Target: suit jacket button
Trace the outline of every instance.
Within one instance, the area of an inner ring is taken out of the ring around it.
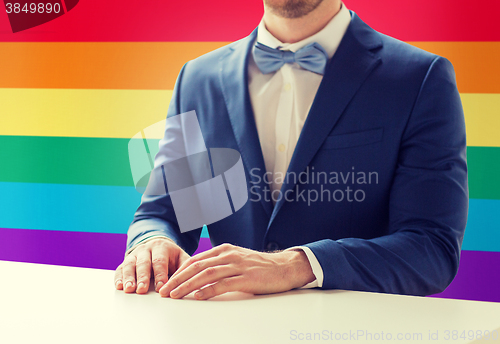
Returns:
[[[274,251],[279,250],[279,245],[275,242],[269,242],[266,246],[267,251]]]

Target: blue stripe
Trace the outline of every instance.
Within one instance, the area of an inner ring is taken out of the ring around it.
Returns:
[[[140,203],[141,195],[132,187],[54,184],[17,183],[0,182],[0,228],[8,228],[31,229],[65,231],[105,233],[126,233],[133,218],[133,214]],[[208,237],[208,232],[204,232],[201,237]]]
[[[55,184],[5,183],[0,183],[0,228],[14,228],[86,232],[109,233],[126,233],[135,211],[140,202],[141,195],[132,187]],[[493,200],[471,199],[469,207],[469,217],[462,249],[474,251],[493,251],[500,252],[500,200]],[[208,233],[204,230],[202,237],[208,237]]]
[[[470,199],[469,204],[468,222],[462,247],[463,250],[478,251],[489,251],[500,252],[500,200],[484,199]]]

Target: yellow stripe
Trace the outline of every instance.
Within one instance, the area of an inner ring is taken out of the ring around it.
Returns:
[[[143,129],[161,120],[165,119],[172,94],[172,90],[96,90],[74,89],[0,89],[0,105],[2,113],[0,117],[0,135],[45,136],[105,137],[110,138],[130,138]]]
[[[0,118],[0,135],[43,136],[105,137],[114,138],[130,138],[142,130],[157,122],[165,119],[172,91],[168,90],[95,90],[73,89],[0,89],[0,102],[3,114]],[[468,146],[491,146],[500,147],[500,94],[467,94],[461,94],[466,118]],[[154,134],[148,133],[148,137],[161,138],[162,132],[157,130]]]
[[[500,94],[461,94],[462,102],[464,109],[467,133],[467,146],[481,146],[500,147]]]

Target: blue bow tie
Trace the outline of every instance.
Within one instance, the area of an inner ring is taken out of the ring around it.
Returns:
[[[271,48],[261,43],[257,42],[253,51],[253,57],[258,67],[264,75],[278,70],[286,63],[298,63],[303,68],[318,74],[323,74],[328,60],[328,54],[321,45],[315,42],[307,45],[296,52],[279,50]]]

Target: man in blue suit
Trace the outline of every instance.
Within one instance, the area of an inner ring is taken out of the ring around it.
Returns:
[[[195,110],[207,146],[231,148],[241,152],[251,199],[236,213],[211,225],[209,231],[213,249],[191,257],[198,245],[201,228],[181,234],[169,195],[144,196],[128,232],[127,255],[116,271],[115,286],[127,292],[147,293],[152,276],[159,295],[180,298],[195,290],[196,299],[206,299],[230,291],[243,291],[257,294],[281,292],[295,288],[314,287],[418,295],[426,295],[441,292],[451,283],[458,269],[461,246],[467,218],[468,200],[465,128],[463,112],[452,66],[449,61],[374,31],[338,0],[264,0],[265,14],[258,28],[245,38],[186,63],[179,74],[167,117]],[[160,141],[160,155],[164,154],[167,139]]]

